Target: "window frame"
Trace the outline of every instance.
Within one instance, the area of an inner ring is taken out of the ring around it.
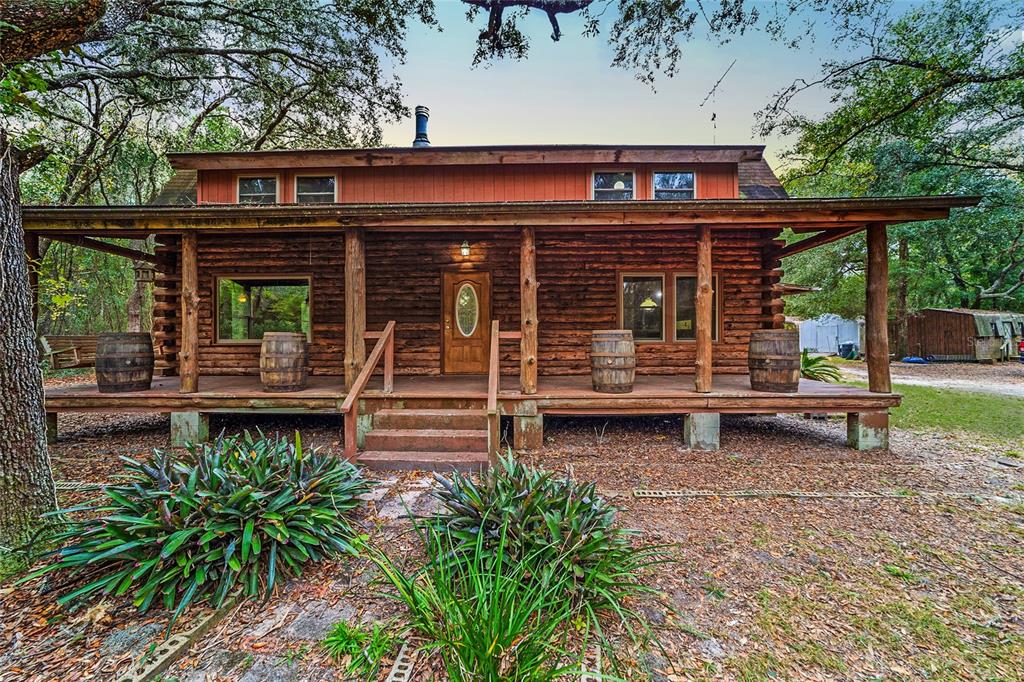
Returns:
[[[696,270],[678,270],[670,268],[668,269],[624,270],[617,272],[616,285],[617,328],[624,329],[623,282],[625,277],[658,277],[662,279],[663,305],[662,336],[660,340],[649,339],[649,340],[634,339],[634,344],[675,345],[694,345],[697,339],[680,339],[676,337],[676,277],[696,277]],[[716,323],[712,332],[712,344],[718,344],[724,335],[724,313],[722,281],[721,272],[712,270],[712,284],[718,308]],[[666,288],[666,282],[671,283],[671,287]],[[671,327],[671,334],[667,332]]]
[[[672,285],[672,343],[695,344],[696,338],[690,339],[678,338],[676,324],[677,304],[676,306],[677,278],[697,278],[697,271],[678,271],[672,270],[670,274]],[[722,298],[722,291],[720,287],[720,276],[718,272],[712,271],[711,275],[713,292],[714,292],[713,303],[717,303],[718,313],[715,317],[715,323],[712,332],[712,343],[718,343],[723,329]]]
[[[590,170],[589,199],[592,201],[603,201],[596,198],[595,187],[596,174],[613,173],[617,174],[630,173],[633,178],[631,192],[632,196],[627,200],[608,200],[611,201],[635,201],[637,197],[638,174],[635,168],[614,169],[604,168],[595,168]]]
[[[225,279],[273,280],[287,279],[306,280],[308,289],[309,328],[306,334],[308,344],[314,342],[313,327],[314,294],[312,273],[297,273],[289,272],[278,274],[247,273],[234,271],[213,272],[213,307],[212,311],[213,335],[213,345],[220,346],[245,346],[258,345],[262,344],[262,339],[224,339],[220,338],[219,306],[220,302],[220,280]]]
[[[240,174],[235,176],[236,203],[240,205],[253,205],[257,206],[264,205],[273,205],[281,203],[281,177],[280,173],[269,173],[265,174]],[[275,199],[273,204],[262,204],[246,202],[242,202],[241,197],[241,181],[244,179],[263,179],[266,178],[275,178]]]
[[[294,175],[293,182],[293,203],[300,205],[299,198],[298,182],[300,178],[332,178],[334,182],[333,200],[329,203],[339,203],[338,199],[339,193],[339,178],[337,173],[303,173]]]
[[[617,324],[619,329],[625,329],[624,318],[624,308],[623,287],[625,278],[657,278],[661,279],[662,299],[662,314],[661,337],[657,339],[638,339],[634,337],[634,344],[666,344],[666,335],[668,308],[668,294],[665,287],[666,275],[664,271],[631,271],[619,271],[617,279]]]
[[[650,201],[673,201],[672,199],[657,199],[655,195],[656,190],[655,185],[655,176],[658,174],[681,173],[689,173],[693,175],[693,196],[689,199],[675,199],[674,201],[693,201],[697,199],[698,195],[698,173],[693,169],[684,168],[670,169],[661,168],[663,169],[653,169],[650,173]]]

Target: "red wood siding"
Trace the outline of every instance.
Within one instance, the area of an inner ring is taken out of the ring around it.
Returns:
[[[591,199],[591,173],[595,170],[631,170],[635,171],[636,199],[650,199],[652,195],[652,172],[658,170],[691,170],[696,173],[697,199],[735,198],[739,197],[737,168],[735,164],[711,164],[674,166],[664,165],[602,166],[598,168],[577,164],[526,164],[501,166],[370,167],[330,169],[303,169],[300,174],[287,169],[240,173],[234,171],[206,170],[199,172],[197,199],[199,203],[237,203],[237,178],[241,175],[277,175],[279,179],[279,195],[282,203],[294,202],[295,175],[336,175],[338,179],[338,198],[341,203],[401,203],[534,201]]]

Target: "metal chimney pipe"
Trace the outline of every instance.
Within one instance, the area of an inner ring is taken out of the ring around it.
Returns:
[[[425,106],[419,105],[415,107],[416,135],[412,145],[415,147],[429,147],[430,143],[427,132],[427,125],[429,117],[429,108]]]

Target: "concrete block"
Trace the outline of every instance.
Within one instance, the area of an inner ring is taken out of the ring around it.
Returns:
[[[187,442],[198,443],[207,441],[209,437],[209,417],[206,413],[194,412],[171,412],[171,446],[176,447],[183,447]]]
[[[889,450],[889,416],[887,411],[877,412],[847,413],[847,442],[849,447],[862,451],[877,449]]]
[[[543,447],[543,414],[537,414],[532,416],[517,416],[513,417],[514,448],[517,452],[538,451]]]
[[[712,451],[718,450],[720,446],[720,415],[716,413],[696,413],[683,415],[683,439],[686,447],[696,450]]]

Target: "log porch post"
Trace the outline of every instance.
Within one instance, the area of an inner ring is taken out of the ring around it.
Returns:
[[[521,301],[521,326],[520,371],[521,391],[525,394],[535,394],[537,390],[538,367],[537,363],[538,343],[538,318],[536,264],[535,231],[532,226],[524,226],[521,231],[520,291]]]
[[[886,225],[881,223],[872,223],[867,226],[867,277],[866,300],[866,350],[869,380],[869,388],[871,392],[887,393],[891,391],[887,321],[888,271],[888,246]]]
[[[193,393],[198,391],[199,375],[198,350],[198,304],[199,300],[198,287],[197,234],[193,231],[185,231],[181,237],[181,347],[179,359],[180,393]]]
[[[346,391],[350,389],[365,364],[366,357],[365,340],[366,321],[365,296],[365,237],[363,228],[348,228],[345,233],[345,341],[344,374]]]
[[[697,254],[696,332],[695,391],[699,393],[709,393],[712,389],[712,336],[713,332],[712,303],[713,290],[712,286],[712,243],[710,226],[700,225],[698,229]]]

